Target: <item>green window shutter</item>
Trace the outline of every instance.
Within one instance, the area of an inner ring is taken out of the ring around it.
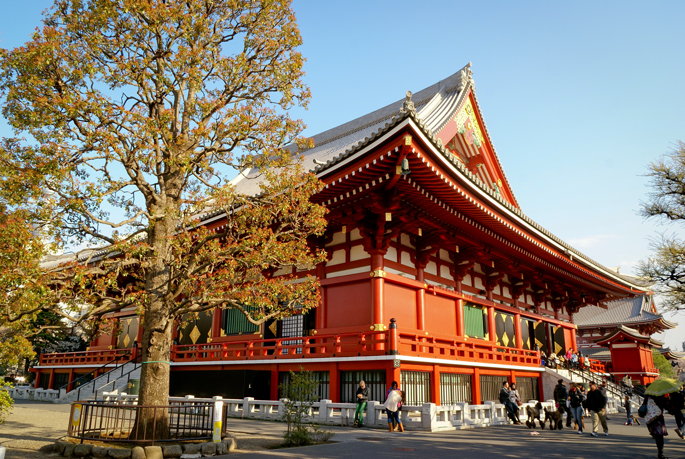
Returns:
[[[225,335],[233,335],[245,333],[252,333],[260,331],[260,326],[250,323],[242,312],[236,309],[228,309],[223,311],[222,316],[222,326]]]
[[[465,330],[465,334],[471,337],[481,338],[484,339],[486,334],[485,327],[485,317],[483,308],[481,307],[466,304],[463,306],[464,312]]]

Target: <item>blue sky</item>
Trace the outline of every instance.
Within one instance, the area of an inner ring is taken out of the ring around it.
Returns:
[[[404,97],[406,90],[418,91],[454,73],[472,61],[477,95],[489,132],[522,211],[559,237],[605,266],[621,266],[621,272],[631,273],[636,262],[649,256],[649,242],[659,231],[680,232],[680,228],[645,220],[635,214],[647,191],[645,174],[648,163],[671,149],[676,140],[685,140],[685,58],[685,29],[680,22],[685,15],[685,2],[552,2],[362,1],[294,0],[294,6],[304,41],[306,80],[313,93],[308,111],[295,112],[309,125],[304,134],[313,135]],[[9,49],[27,41],[50,1],[30,0],[23,2],[5,2],[0,20],[0,46]],[[685,338],[685,316],[668,317],[684,325],[666,337],[668,345],[679,348]],[[0,124],[0,135],[8,135],[6,127]]]

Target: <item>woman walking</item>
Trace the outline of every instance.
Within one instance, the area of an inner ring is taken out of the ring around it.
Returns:
[[[354,426],[359,428],[363,427],[363,414],[366,408],[368,400],[369,393],[368,392],[368,386],[367,388],[364,380],[359,382],[359,386],[356,392],[356,399],[357,404],[355,413],[355,417]]]
[[[392,381],[391,386],[386,393],[386,400],[390,398],[391,393],[394,391],[400,392],[402,394],[401,401],[397,404],[397,408],[396,417],[398,420],[401,416],[402,402],[404,399],[404,395],[399,389],[397,381]],[[393,430],[398,427],[400,423],[394,420],[391,425]],[[389,423],[390,421],[390,415],[388,414]],[[400,430],[403,431],[403,429]]]
[[[584,426],[583,418],[584,412],[583,403],[585,400],[585,396],[583,392],[573,383],[569,392],[568,402],[569,400],[570,410],[572,415],[579,434],[583,434]]]
[[[658,452],[657,459],[668,459],[663,455],[664,441],[664,436],[668,435],[663,414],[667,402],[664,396],[659,396],[645,395],[645,402],[647,406],[647,411],[645,417],[646,424],[650,435],[654,438]]]

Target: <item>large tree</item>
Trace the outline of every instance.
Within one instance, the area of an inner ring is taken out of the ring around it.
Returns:
[[[681,223],[685,221],[685,143],[679,141],[670,152],[650,164],[647,176],[650,177],[651,190],[648,194],[648,200],[642,203],[640,214],[647,218],[656,218],[669,223]],[[663,233],[650,244],[654,254],[638,265],[638,274],[656,281],[655,291],[663,296],[662,305],[664,309],[675,311],[685,309],[685,241],[676,234]]]
[[[308,198],[321,188],[316,176],[306,173],[292,145],[306,146],[298,136],[304,125],[288,116],[290,107],[306,104],[310,93],[301,80],[303,59],[298,50],[301,38],[289,0],[57,0],[30,41],[20,48],[0,51],[0,87],[3,113],[17,134],[0,149],[4,197],[42,223],[42,237],[66,247],[87,243],[101,246],[99,250],[83,250],[70,261],[46,264],[41,277],[50,288],[53,311],[96,332],[103,316],[135,306],[143,323],[140,405],[166,405],[168,398],[172,330],[179,319],[214,308],[237,308],[255,325],[318,305],[317,280],[269,275],[286,266],[309,267],[323,260],[323,254],[310,249],[309,239],[323,232],[325,208],[312,204]],[[249,170],[259,183],[259,192],[249,195],[238,194],[228,180],[232,174]],[[157,437],[166,435],[166,410],[157,410]],[[223,214],[225,223],[208,225],[205,218]],[[144,412],[145,425],[152,426],[151,412]],[[18,319],[11,310],[6,320]]]

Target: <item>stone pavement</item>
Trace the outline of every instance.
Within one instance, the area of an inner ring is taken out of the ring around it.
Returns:
[[[252,438],[273,441],[257,442],[254,451],[244,451],[221,458],[226,459],[243,456],[247,458],[342,458],[375,459],[383,457],[481,459],[508,458],[544,459],[548,458],[579,459],[593,458],[610,459],[639,459],[656,457],[656,447],[645,426],[623,427],[624,417],[614,413],[609,421],[610,437],[592,437],[588,434],[578,435],[574,430],[566,429],[560,431],[538,430],[539,436],[530,436],[531,430],[524,426],[503,426],[435,433],[419,432],[391,433],[385,430],[326,427],[335,432],[334,443],[308,447],[271,450],[259,449],[258,444],[273,444],[279,442],[286,427],[285,423],[253,420],[229,419],[226,428],[238,438],[239,450],[241,439],[248,443]],[[47,451],[39,452],[39,447],[50,445],[65,434],[70,406],[20,400],[15,406],[15,415],[10,415],[6,426],[0,426],[0,445],[8,447],[7,459],[47,458]],[[667,417],[668,432],[665,453],[670,458],[685,459],[685,440],[681,440],[673,431],[675,427],[672,417]],[[586,426],[591,426],[591,420],[586,418]]]
[[[623,426],[624,418],[619,414],[613,414],[609,423],[610,435],[606,437],[600,432],[600,436],[595,438],[586,433],[580,435],[571,429],[559,431],[537,430],[538,436],[529,435],[532,431],[525,426],[504,426],[433,433],[419,432],[392,433],[375,429],[332,428],[336,435],[333,439],[336,443],[298,448],[244,452],[239,454],[253,458],[340,458],[373,459],[385,457],[400,457],[425,459],[442,458],[477,459],[522,458],[544,459],[548,458],[579,459],[593,458],[610,459],[639,459],[656,457],[656,447],[645,426]],[[277,435],[285,428],[281,423],[247,420],[230,420],[228,428],[245,432],[252,431],[256,433]],[[675,425],[670,416],[667,420],[669,435],[666,440],[665,454],[670,458],[685,458],[685,440],[681,440],[673,431]],[[586,427],[591,425],[591,420],[586,418]]]

